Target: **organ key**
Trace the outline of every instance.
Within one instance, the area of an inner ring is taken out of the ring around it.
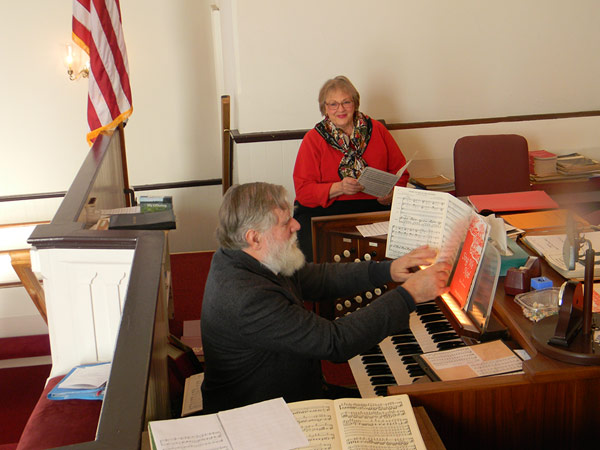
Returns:
[[[362,397],[366,398],[386,395],[388,386],[410,384],[421,378],[425,374],[414,358],[415,355],[466,345],[454,331],[434,301],[417,305],[410,318],[410,329],[403,331],[399,334],[387,337],[376,346],[350,360],[349,364]]]

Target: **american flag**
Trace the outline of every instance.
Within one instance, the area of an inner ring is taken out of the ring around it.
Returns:
[[[114,129],[131,115],[133,109],[126,48],[123,35],[119,0],[73,0],[72,34],[74,42],[82,48],[90,57],[90,65],[87,114],[90,131],[87,136],[90,146],[101,131]]]

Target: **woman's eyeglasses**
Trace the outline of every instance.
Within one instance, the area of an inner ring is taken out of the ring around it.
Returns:
[[[346,100],[340,103],[338,102],[326,103],[328,102],[324,102],[328,109],[329,109],[333,111],[337,110],[341,105],[344,109],[347,109],[354,104],[351,100]]]

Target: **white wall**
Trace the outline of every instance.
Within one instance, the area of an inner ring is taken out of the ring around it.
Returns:
[[[600,28],[600,2],[593,0],[566,2],[559,0],[507,0],[496,2],[475,0],[439,1],[379,0],[368,2],[357,0],[332,1],[306,0],[300,2],[260,0],[229,0],[233,7],[230,25],[236,41],[228,56],[237,72],[235,99],[237,125],[241,132],[309,128],[319,119],[316,99],[319,88],[325,80],[339,74],[346,74],[360,90],[363,110],[376,118],[384,118],[389,122],[415,122],[591,110],[600,108]]]
[[[134,111],[125,130],[130,185],[135,185],[217,178],[221,178],[220,115],[213,60],[210,1],[205,0],[129,0],[121,2],[123,29],[128,52]],[[0,167],[0,196],[35,193],[66,191],[87,154],[86,132],[87,81],[69,81],[64,64],[64,46],[71,41],[72,2],[68,0],[54,1],[34,0],[30,2],[2,2],[0,8],[0,53],[4,60],[0,74],[0,128],[2,163]],[[211,250],[216,246],[213,235],[214,219],[221,197],[221,187],[178,189],[160,193],[149,191],[143,195],[173,195],[179,229],[171,233],[171,251]],[[51,219],[61,199],[19,202],[0,202],[0,224]]]

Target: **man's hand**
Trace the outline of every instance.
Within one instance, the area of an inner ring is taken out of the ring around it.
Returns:
[[[449,288],[446,286],[451,268],[451,264],[444,262],[440,262],[421,270],[414,272],[402,286],[411,294],[416,303],[422,303],[433,299],[448,291]]]
[[[436,250],[425,245],[417,248],[403,256],[393,261],[391,265],[390,271],[393,281],[398,282],[403,282],[407,280],[411,274],[410,270],[411,268],[423,265],[428,265],[432,264],[437,254]]]

